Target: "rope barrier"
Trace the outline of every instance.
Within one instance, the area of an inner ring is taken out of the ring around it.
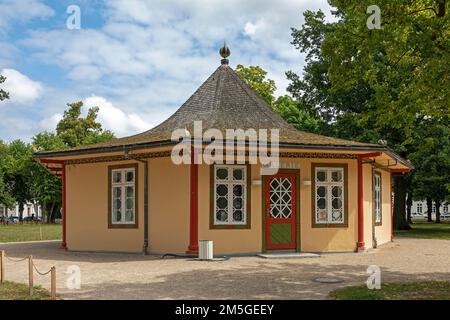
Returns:
[[[39,271],[34,263],[33,262],[33,267],[34,269],[39,275],[44,276],[48,274],[52,271],[52,268],[50,268],[50,270],[44,273]]]
[[[28,259],[28,257],[16,259],[11,258],[6,255],[6,252],[4,256],[7,260],[8,260],[12,262],[20,262],[24,261]]]
[[[5,265],[3,261],[8,260],[15,263],[24,261],[28,259],[29,271],[29,295],[32,296],[33,294],[34,281],[33,272],[33,268],[38,275],[45,276],[51,273],[51,292],[50,292],[52,300],[56,300],[56,270],[55,266],[51,267],[49,271],[45,272],[41,272],[34,263],[31,255],[24,258],[14,259],[7,256],[5,251],[3,249],[0,253],[0,283],[3,283],[5,280]]]

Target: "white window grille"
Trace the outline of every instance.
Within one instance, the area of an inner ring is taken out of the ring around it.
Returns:
[[[374,190],[373,188],[374,196],[374,204],[373,202],[375,218],[375,223],[380,224],[382,221],[382,212],[381,205],[382,207],[381,192],[381,174],[375,173],[374,176]]]
[[[135,178],[135,168],[123,168],[119,169],[113,169],[111,172],[111,218],[111,222],[113,225],[126,224],[135,224]]]
[[[332,167],[316,167],[315,170],[315,222],[318,224],[345,224],[344,211],[344,201],[345,197],[344,192],[344,168]]]
[[[247,201],[246,197],[247,193],[247,166],[243,165],[214,165],[214,225],[246,225],[247,221]]]

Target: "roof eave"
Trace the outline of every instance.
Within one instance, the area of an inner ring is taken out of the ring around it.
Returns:
[[[128,150],[136,150],[148,148],[162,147],[172,145],[179,143],[169,140],[162,141],[146,143],[142,143],[114,146],[109,146],[103,147],[69,150],[50,152],[38,152],[33,155],[37,159],[53,158],[62,157],[86,155],[101,153],[110,153]],[[363,151],[379,151],[384,152],[396,160],[410,169],[414,168],[411,164],[386,146],[362,145],[339,145],[307,144],[280,143],[278,147],[283,148],[310,149],[322,150]]]

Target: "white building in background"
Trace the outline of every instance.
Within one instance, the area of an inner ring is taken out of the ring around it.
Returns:
[[[23,216],[23,218],[33,216],[37,218],[42,218],[42,209],[40,205],[36,203],[31,203],[31,202],[24,205]],[[19,206],[17,203],[16,206],[12,209],[10,209],[0,204],[0,217],[20,216],[19,210]]]
[[[428,217],[427,216],[428,209],[427,202],[425,201],[413,201],[411,209],[411,217],[419,219]],[[450,203],[445,202],[443,203],[442,203],[440,208],[441,218],[444,219],[450,219]],[[433,221],[435,219],[436,209],[435,203],[433,201],[432,210],[432,217]]]

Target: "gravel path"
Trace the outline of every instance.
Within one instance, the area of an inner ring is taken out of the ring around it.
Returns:
[[[294,259],[264,259],[257,257],[234,257],[227,261],[215,262],[202,262],[185,259],[166,259],[162,260],[158,257],[127,254],[89,253],[68,252],[58,249],[60,243],[53,241],[29,243],[0,244],[0,250],[6,250],[8,257],[19,258],[32,254],[36,265],[41,270],[47,270],[54,264],[57,269],[57,292],[64,299],[326,299],[330,291],[341,286],[364,284],[367,278],[366,270],[369,265],[377,265],[381,268],[383,281],[421,280],[425,279],[450,280],[450,241],[444,240],[416,239],[407,239],[403,238],[368,253],[351,253],[325,254],[318,258]],[[6,280],[27,283],[27,262],[16,263],[6,261]],[[65,273],[70,265],[78,265],[81,270],[81,290],[67,290],[66,282],[69,275]],[[319,283],[313,280],[320,277],[337,277],[345,281],[338,284],[329,284]],[[37,276],[35,282],[49,289],[50,278]]]

